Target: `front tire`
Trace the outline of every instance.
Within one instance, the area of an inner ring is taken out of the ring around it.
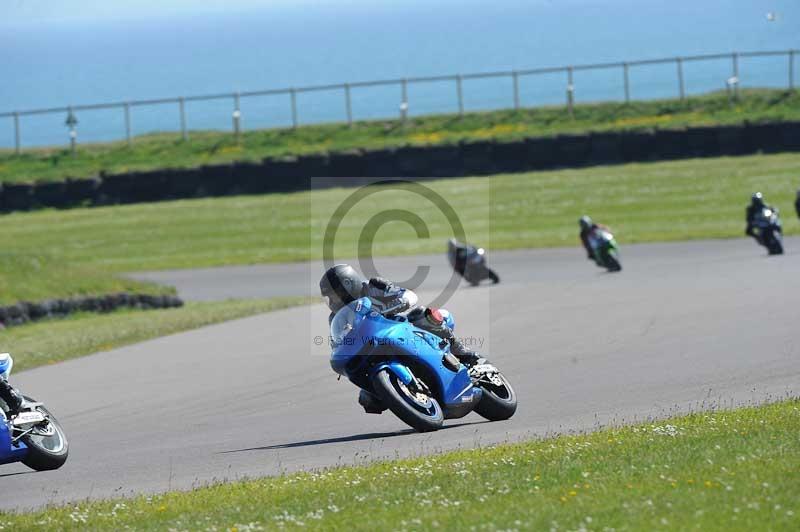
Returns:
[[[443,424],[443,411],[437,400],[424,394],[412,392],[394,373],[387,369],[383,369],[374,376],[372,382],[375,392],[384,404],[401,420],[419,432],[426,432],[438,430]]]
[[[603,254],[603,259],[604,265],[609,272],[618,272],[622,270],[621,264],[615,253],[612,249],[607,249]]]
[[[500,386],[481,381],[480,386],[483,391],[481,399],[474,411],[489,421],[499,421],[508,419],[513,416],[517,408],[517,398],[513,388],[501,372],[497,374],[503,384]]]
[[[31,434],[25,436],[21,439],[29,449],[27,454],[22,463],[34,470],[39,471],[55,470],[63,466],[68,457],[69,445],[63,430],[55,417],[43,406],[39,406],[35,408],[49,418],[47,426]],[[33,399],[26,397],[27,402],[37,402]]]
[[[778,255],[783,254],[784,250],[783,249],[781,233],[777,232],[773,232],[770,243],[769,248],[769,253],[772,255]]]

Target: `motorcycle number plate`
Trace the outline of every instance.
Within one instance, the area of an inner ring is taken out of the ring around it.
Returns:
[[[45,416],[41,412],[35,411],[30,411],[28,412],[22,412],[15,416],[12,422],[14,426],[27,425],[25,424],[37,423],[41,422],[45,420]]]
[[[480,364],[473,366],[472,370],[476,373],[482,374],[489,373],[494,373],[498,372],[497,368],[490,364]]]

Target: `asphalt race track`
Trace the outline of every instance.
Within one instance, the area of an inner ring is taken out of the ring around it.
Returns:
[[[607,274],[588,262],[576,248],[492,253],[489,260],[504,281],[499,285],[474,288],[462,285],[447,305],[456,315],[457,332],[479,343],[517,388],[520,406],[514,419],[488,424],[475,414],[447,423],[447,428],[435,433],[415,434],[391,414],[365,415],[356,403],[357,389],[345,381],[338,382],[328,366],[326,345],[314,346],[314,336],[327,336],[326,308],[319,304],[233,321],[23,373],[12,377],[26,393],[45,401],[60,418],[71,441],[71,458],[60,472],[33,473],[20,464],[0,466],[0,509],[22,509],[66,501],[188,488],[212,482],[486,444],[706,408],[781,398],[800,391],[800,238],[787,239],[788,255],[768,258],[752,241],[740,240],[625,246],[622,274]],[[186,298],[207,299],[241,296],[296,295],[311,294],[321,273],[318,265],[290,265],[149,274],[153,278],[175,283]],[[385,276],[408,278],[417,264],[431,264],[432,273],[419,292],[423,299],[436,295],[450,275],[443,257],[386,260]]]

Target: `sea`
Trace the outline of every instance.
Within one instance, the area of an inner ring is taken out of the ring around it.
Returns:
[[[66,106],[198,96],[405,78],[447,76],[735,52],[800,50],[800,3],[797,0],[328,0],[217,2],[217,9],[193,9],[191,3],[161,11],[157,2],[107,4],[100,17],[84,6],[80,17],[40,16],[49,3],[43,0],[12,0],[0,7],[0,114],[52,108],[58,111],[19,117],[18,131],[22,148],[69,143]],[[345,91],[341,88],[240,98],[238,108],[243,129],[345,121],[349,115]],[[77,142],[106,142],[131,135],[182,130],[180,104],[131,105],[127,122],[123,108],[75,111]],[[458,84],[453,78],[408,84],[405,96],[408,116],[459,111]],[[678,97],[680,89],[676,63],[645,65],[628,68],[628,96],[633,99]],[[355,120],[397,118],[401,113],[401,83],[350,89],[350,116]],[[469,79],[461,81],[461,104],[466,112],[510,107],[515,103],[512,77]],[[623,68],[574,71],[571,90],[576,103],[625,99]],[[520,106],[565,105],[569,80],[563,71],[518,77],[517,100]],[[787,55],[738,59],[738,84],[742,87],[785,87],[789,85],[790,69]],[[231,130],[237,101],[230,95],[212,101],[188,101],[184,104],[184,123],[187,130]],[[682,64],[685,93],[692,95],[725,88],[734,73],[731,56]],[[13,116],[0,117],[0,148],[16,145]],[[794,83],[800,85],[800,51],[794,57]],[[115,15],[107,6],[127,7]]]

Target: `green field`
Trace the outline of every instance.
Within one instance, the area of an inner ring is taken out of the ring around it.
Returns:
[[[233,300],[218,302],[187,303],[182,308],[154,310],[122,310],[107,314],[74,314],[64,319],[43,321],[11,328],[0,331],[0,351],[13,353],[15,372],[115,348],[203,326],[306,303],[308,299],[298,298],[276,298],[265,300]]]
[[[800,526],[800,402],[793,400],[772,405],[693,415],[581,435],[453,452],[439,455],[212,486],[190,492],[138,497],[133,499],[77,504],[30,514],[0,514],[0,526],[12,530],[58,529],[63,530],[214,530],[247,531],[280,528],[326,530],[428,530],[432,529],[529,530],[797,530]]]
[[[724,92],[692,97],[685,101],[671,100],[618,103],[583,104],[575,107],[574,118],[570,118],[563,107],[549,107],[454,115],[437,115],[410,119],[404,124],[398,121],[367,121],[355,123],[352,128],[344,124],[336,124],[245,132],[237,145],[229,132],[191,132],[189,142],[183,142],[178,134],[152,134],[135,138],[131,147],[124,142],[80,146],[77,155],[73,157],[66,148],[27,149],[18,157],[10,150],[0,150],[0,182],[47,180],[94,176],[102,171],[113,173],[169,167],[176,168],[234,161],[260,161],[263,157],[406,145],[446,144],[471,139],[512,139],[577,132],[638,129],[738,123],[749,120],[754,122],[800,120],[800,91],[753,89],[741,91],[740,101],[732,108]]]
[[[120,287],[141,286],[114,276],[120,272],[303,260],[321,257],[322,234],[335,209],[352,191],[345,188],[312,192],[203,199],[73,210],[13,213],[0,218],[0,302],[111,291]],[[782,209],[786,234],[800,233],[792,205],[800,179],[800,153],[634,164],[425,182],[428,187],[444,196],[462,218],[468,239],[492,249],[577,245],[577,218],[584,212],[611,226],[622,246],[635,242],[743,236],[745,207],[753,190],[760,190]],[[358,237],[366,221],[378,212],[393,208],[414,210],[429,226],[431,238],[420,239],[406,223],[391,222],[378,231],[374,251],[377,256],[444,252],[444,240],[452,235],[448,222],[433,204],[411,192],[383,190],[345,217],[336,240],[337,257],[356,257]],[[752,253],[761,253],[753,243]]]

